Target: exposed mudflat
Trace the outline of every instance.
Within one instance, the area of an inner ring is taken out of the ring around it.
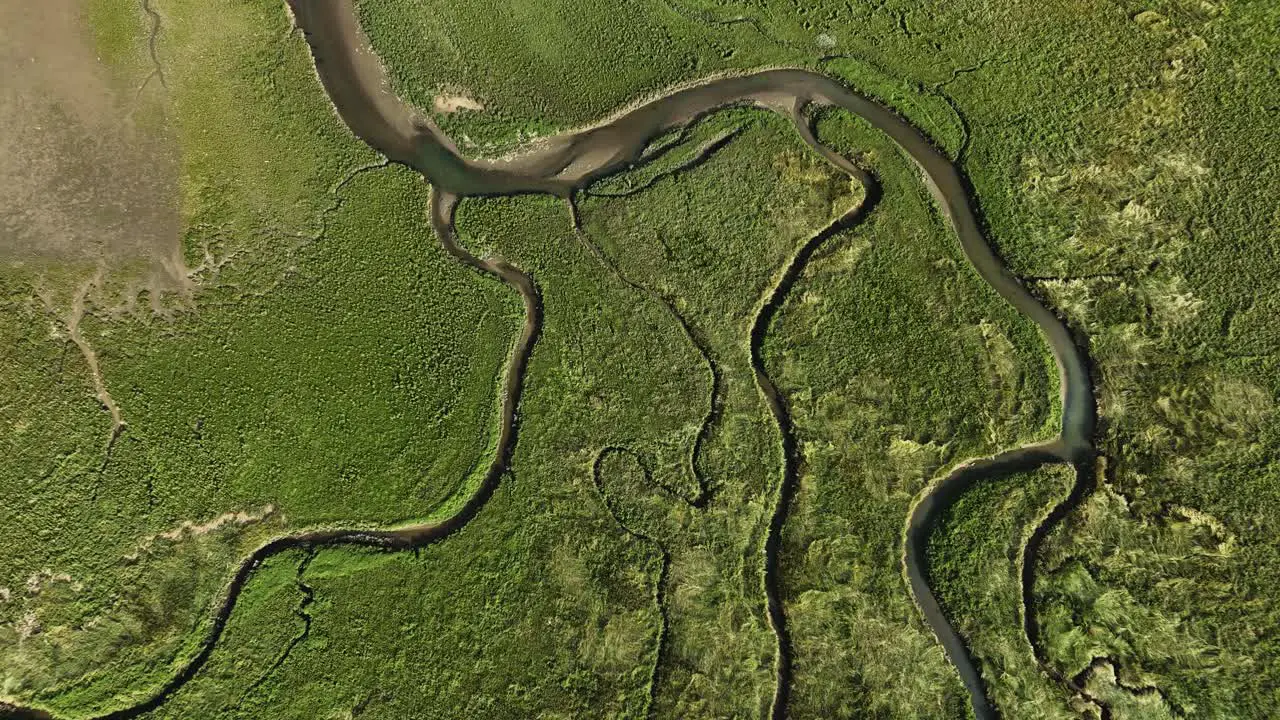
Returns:
[[[164,87],[146,71],[146,45],[139,46],[139,66],[135,68],[109,68],[101,58],[77,0],[0,3],[0,67],[4,67],[0,93],[0,181],[6,199],[0,206],[0,264],[11,265],[50,261],[105,268],[112,280],[144,281],[156,290],[184,290],[187,276],[182,260],[176,145],[163,126]],[[147,27],[139,7],[139,28]]]

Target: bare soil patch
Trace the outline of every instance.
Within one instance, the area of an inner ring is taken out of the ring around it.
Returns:
[[[0,62],[5,78],[0,93],[0,183],[6,200],[0,206],[0,262],[11,267],[30,263],[88,265],[104,269],[114,280],[145,283],[154,291],[186,291],[186,270],[182,257],[176,146],[162,122],[163,87],[156,81],[133,87],[99,59],[89,28],[77,0],[5,1],[0,2]]]
[[[450,114],[461,111],[484,111],[484,105],[468,95],[459,93],[442,93],[435,96],[433,100],[433,109],[438,113]]]

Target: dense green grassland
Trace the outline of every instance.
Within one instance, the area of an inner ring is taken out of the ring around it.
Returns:
[[[643,717],[651,702],[659,714],[686,717],[756,716],[769,705],[775,648],[763,612],[763,533],[781,477],[780,436],[752,379],[746,334],[786,261],[810,235],[857,200],[846,179],[825,169],[781,119],[757,111],[727,113],[707,121],[707,133],[737,128],[740,136],[694,170],[666,176],[647,190],[620,198],[581,197],[581,231],[574,231],[565,203],[539,197],[465,202],[458,215],[459,234],[470,251],[501,256],[534,276],[544,302],[545,324],[531,361],[515,460],[498,493],[464,532],[413,557],[322,551],[306,570],[306,582],[317,595],[308,637],[242,707],[221,670],[202,675],[162,713],[175,717],[221,713],[250,717],[258,706],[282,717],[321,717],[353,708],[377,716],[400,716],[426,706],[447,717],[497,711],[502,717]],[[713,401],[720,407],[696,458],[690,457]],[[609,446],[628,449],[600,465],[599,485],[593,475],[596,458]],[[704,507],[689,505],[701,479],[712,491]],[[280,619],[237,614],[233,629]],[[232,663],[236,649],[230,645],[212,661],[220,668]],[[364,617],[370,602],[391,609],[382,617]],[[367,657],[396,657],[373,671]],[[239,687],[252,683],[256,667],[239,675]],[[688,212],[662,212],[678,197]],[[739,256],[737,264],[714,263],[717,254]]]
[[[991,239],[1015,271],[1076,329],[1090,352],[1101,413],[1099,490],[1048,537],[1033,590],[1043,656],[1125,717],[1265,718],[1280,703],[1279,8],[1274,3],[1199,0],[965,0],[928,6],[898,1],[646,0],[624,3],[361,0],[358,9],[398,93],[429,113],[474,155],[589,122],[672,84],[727,71],[800,64],[838,77],[893,107],[932,137],[968,174]],[[144,292],[131,279],[140,271],[108,262],[0,267],[0,699],[34,703],[70,718],[122,706],[167,679],[203,634],[209,609],[237,561],[268,536],[327,524],[383,526],[426,517],[473,482],[492,450],[498,375],[519,326],[519,298],[496,281],[459,266],[435,245],[425,215],[429,189],[405,169],[383,167],[335,118],[281,2],[158,0],[157,67],[137,119],[172,142],[176,156],[185,284]],[[248,585],[207,668],[154,715],[168,717],[762,717],[773,691],[774,638],[763,612],[763,541],[781,477],[781,438],[753,379],[748,337],[758,309],[797,247],[862,196],[772,116],[740,109],[715,115],[655,166],[598,184],[577,198],[580,230],[563,201],[525,196],[463,203],[457,220],[463,243],[475,253],[502,255],[535,277],[546,323],[528,368],[516,457],[499,490],[471,525],[444,543],[407,555],[328,549],[265,562]],[[875,173],[883,192],[866,220],[823,243],[768,330],[764,366],[785,391],[802,457],[798,493],[783,535],[783,594],[796,654],[791,717],[962,717],[964,692],[907,595],[900,569],[902,527],[913,497],[955,463],[1044,438],[1056,430],[1056,377],[1046,347],[968,266],[908,160],[863,123],[839,112],[818,117],[818,136]],[[1057,469],[1000,479],[979,486],[946,515],[931,544],[932,579],[1007,717],[1081,717],[1035,663],[1018,626],[1017,548],[1067,481]],[[85,10],[95,47],[122,89],[132,93],[154,69],[143,7],[125,0],[91,0]],[[97,397],[94,366],[126,428],[113,439],[112,419]],[[438,96],[468,95],[484,108],[454,112],[433,109]]]
[[[396,91],[419,108],[432,110],[437,96],[462,93],[484,104],[485,112],[434,113],[436,118],[468,152],[489,154],[501,151],[520,141],[598,120],[639,95],[716,68],[730,67],[723,57],[715,66],[702,66],[708,54],[730,52],[731,43],[718,43],[718,48],[702,47],[710,35],[652,3],[636,2],[586,8],[570,0],[533,4],[525,2],[484,2],[442,3],[431,0],[377,0],[359,3],[361,18],[377,52],[387,64]],[[744,45],[741,50],[757,63],[768,62],[768,48],[757,54]],[[500,72],[491,62],[502,57]]]
[[[796,506],[784,532],[787,609],[793,619],[796,648],[795,711],[799,717],[850,716],[865,709],[888,716],[952,717],[965,712],[966,697],[907,595],[901,573],[902,531],[911,502],[931,478],[947,473],[959,461],[991,454],[1045,436],[1053,377],[1035,328],[992,292],[969,266],[906,157],[866,123],[843,112],[823,114],[817,125],[819,139],[862,162],[878,176],[883,195],[864,223],[834,239],[813,259],[766,348],[791,403],[804,460]]]
[[[1157,687],[1169,701],[1166,710],[1199,717],[1263,717],[1277,701],[1274,589],[1280,569],[1275,540],[1280,496],[1276,399],[1280,396],[1273,291],[1278,279],[1273,197],[1278,183],[1273,124],[1264,118],[1279,93],[1264,47],[1275,48],[1276,10],[1259,4],[1184,6],[1162,2],[1133,18],[1147,44],[1156,48],[1147,78],[1117,98],[1118,112],[1088,111],[1080,119],[1089,136],[1073,156],[1028,156],[1024,164],[1028,224],[1035,235],[1058,244],[1025,265],[1046,276],[1074,267],[1097,277],[1045,279],[1039,287],[1090,338],[1103,421],[1102,448],[1108,460],[1100,491],[1055,537],[1037,590],[1050,659],[1067,674],[1080,673],[1095,655],[1116,659],[1124,685]]]
[[[813,156],[783,119],[754,110],[723,113],[708,124],[742,128],[741,135],[695,170],[667,177],[641,193],[615,200],[588,195],[581,208],[586,237],[601,248],[619,274],[665,301],[687,323],[718,375],[718,412],[694,463],[699,467],[713,499],[678,536],[661,538],[671,556],[669,603],[671,647],[658,706],[662,714],[709,718],[724,713],[752,716],[765,711],[771,692],[772,637],[764,625],[761,581],[764,536],[782,477],[781,438],[753,377],[748,342],[756,317],[795,252],[828,223],[859,204],[862,190]]]
[[[1228,633],[1219,640],[1243,657],[1262,658],[1271,650],[1244,647],[1275,621],[1261,602],[1273,578],[1274,496],[1272,421],[1276,395],[1271,300],[1262,289],[1275,285],[1273,203],[1277,175],[1272,122],[1278,83],[1265,49],[1276,45],[1276,11],[1265,4],[1165,2],[951,3],[926,9],[893,2],[862,8],[820,4],[659,2],[629,5],[628,13],[647,13],[644,23],[675,27],[661,37],[708,37],[658,69],[646,53],[659,45],[626,43],[629,26],[620,16],[593,37],[609,38],[611,69],[585,81],[575,45],[562,43],[542,52],[534,69],[486,74],[484,57],[536,56],[520,33],[500,33],[444,52],[438,44],[458,23],[450,8],[435,3],[421,12],[389,2],[368,2],[366,13],[375,47],[387,58],[403,94],[425,107],[454,78],[487,109],[443,118],[456,130],[484,140],[475,150],[516,141],[520,126],[493,122],[507,113],[561,127],[590,120],[667,77],[674,82],[728,67],[796,63],[825,69],[895,106],[963,160],[995,243],[1014,269],[1086,335],[1096,364],[1105,452],[1117,460],[1103,484],[1121,489],[1141,513],[1129,521],[1142,525],[1181,505],[1206,512],[1243,539],[1228,565],[1204,565],[1241,600],[1229,602],[1207,591],[1213,584],[1194,581],[1180,601],[1149,586],[1143,600],[1170,622],[1195,616]],[[1255,716],[1269,701],[1245,687],[1274,687],[1276,681],[1254,660],[1208,691],[1194,664],[1169,681],[1229,715]],[[390,25],[402,12],[438,28],[433,35]],[[1018,371],[1040,377],[1043,361],[1031,362],[1025,337]],[[1150,648],[1126,656],[1132,662],[1172,663]],[[721,43],[746,48],[765,61],[721,52]],[[1078,658],[1060,665],[1065,673],[1081,670]],[[1014,436],[1030,437],[1039,419]],[[543,102],[569,93],[574,101]],[[1097,618],[1100,628],[1122,620]]]
[[[1058,465],[1031,472],[987,479],[972,488],[944,513],[931,538],[927,553],[931,585],[949,617],[953,618],[983,674],[991,699],[1005,718],[1080,718],[1065,687],[1040,668],[1023,634],[1021,580],[1024,548],[1033,530],[1068,493],[1075,479],[1071,468]]]
[[[159,685],[201,637],[214,599],[243,555],[270,535],[332,523],[380,526],[426,517],[489,462],[501,367],[520,324],[519,305],[499,283],[457,265],[435,242],[423,213],[428,190],[404,169],[373,169],[376,159],[339,125],[318,86],[302,40],[291,32],[283,6],[262,4],[156,3],[164,21],[159,47],[170,99],[163,122],[182,150],[180,185],[188,284],[154,297],[141,294],[107,258],[96,267],[11,266],[3,272],[4,418],[0,558],[0,668],[5,696],[73,713],[110,709]],[[76,333],[91,352],[126,426],[113,441],[110,416],[98,403],[87,356],[75,340]],[[138,8],[107,8],[129,18]]]

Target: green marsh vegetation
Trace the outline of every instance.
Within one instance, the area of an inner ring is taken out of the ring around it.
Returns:
[[[424,706],[458,717],[489,711],[568,717],[587,715],[642,717],[648,709],[687,717],[754,716],[767,708],[772,692],[773,639],[764,616],[763,541],[781,474],[780,436],[753,379],[746,336],[763,299],[798,246],[859,200],[847,178],[826,169],[781,118],[758,111],[731,111],[709,118],[689,142],[731,129],[739,135],[694,170],[668,175],[634,196],[578,198],[581,230],[574,230],[565,202],[537,197],[463,202],[456,220],[460,236],[471,252],[499,255],[535,277],[544,301],[545,324],[531,361],[521,419],[521,435],[509,476],[483,511],[462,533],[413,557],[322,550],[305,574],[316,595],[309,637],[256,693],[259,703],[300,690],[307,698],[271,706],[272,712],[306,718],[343,708],[393,717]],[[199,678],[163,711],[175,717],[236,711],[227,683]],[[373,676],[362,658],[381,655],[393,646],[397,663]],[[392,609],[387,619],[365,617],[369,601]],[[601,462],[599,484],[592,473],[599,455],[608,447],[626,448]],[[694,507],[700,479],[710,489],[709,501]],[[701,342],[720,377],[717,399],[712,400],[713,376]],[[662,212],[675,197],[688,205],[685,213]],[[212,663],[233,663],[235,648],[229,645]],[[734,265],[714,262],[716,251],[740,257]],[[232,625],[279,620],[236,615]],[[712,426],[703,430],[712,401],[720,406]],[[418,684],[424,673],[440,681]],[[705,431],[697,458],[690,455]]]
[[[182,214],[183,284],[160,293],[142,291],[108,260],[85,266],[14,265],[4,270],[4,445],[10,457],[3,470],[0,668],[6,697],[69,714],[105,711],[146,695],[168,678],[203,635],[211,607],[241,557],[266,538],[300,528],[351,523],[382,526],[425,517],[466,485],[489,455],[500,369],[520,323],[519,306],[497,283],[458,266],[437,246],[422,211],[428,192],[417,177],[405,170],[385,168],[339,124],[315,80],[309,57],[278,3],[156,3],[163,22],[157,49],[165,69],[166,103],[155,112],[181,153],[175,194]],[[80,341],[89,349],[125,426],[115,439]],[[125,2],[107,8],[123,26],[140,10]]]
[[[1086,708],[1040,668],[1023,634],[1021,582],[1023,550],[1034,529],[1068,493],[1075,479],[1073,469],[1061,465],[980,481],[945,512],[931,538],[928,550],[929,573],[934,591],[950,617],[957,618],[957,627],[983,672],[992,700],[1006,717],[1077,718]]]
[[[1277,445],[1274,227],[1277,10],[1259,2],[956,2],[943,5],[677,1],[612,4],[362,0],[361,15],[401,94],[426,110],[442,95],[473,97],[484,109],[434,114],[468,153],[489,154],[602,116],[643,94],[719,71],[792,63],[831,73],[898,109],[962,162],[999,252],[1087,338],[1096,367],[1106,465],[1097,490],[1046,542],[1033,590],[1043,658],[1062,675],[1077,676],[1120,717],[1263,717],[1275,703]],[[423,216],[427,189],[406,171],[386,168],[337,123],[279,3],[155,1],[166,86],[148,85],[148,120],[174,139],[188,291],[148,294],[92,264],[3,269],[3,492],[0,658],[5,696],[75,715],[116,706],[160,682],[200,636],[210,602],[246,549],[287,530],[331,523],[384,525],[424,516],[459,489],[488,451],[497,373],[521,318],[510,289],[455,265],[437,249]],[[735,134],[701,166],[658,176],[643,169],[579,196],[580,237],[563,203],[535,197],[466,203],[458,218],[465,244],[504,255],[539,279],[548,323],[533,357],[516,464],[491,504],[459,536],[415,556],[333,550],[273,557],[252,580],[209,667],[155,715],[178,717],[410,716],[428,706],[443,716],[643,717],[651,701],[661,716],[759,716],[772,690],[772,637],[763,618],[760,549],[781,463],[777,431],[751,380],[746,336],[756,304],[790,251],[857,193],[814,162],[774,119],[735,110],[702,123],[669,171],[726,132]],[[958,717],[964,693],[910,602],[899,569],[901,523],[916,491],[958,461],[1048,436],[1057,407],[1052,367],[1038,337],[972,275],[909,164],[853,118],[822,116],[818,134],[878,174],[884,194],[864,223],[824,243],[769,330],[764,358],[790,404],[802,457],[800,489],[784,535],[784,593],[796,658],[792,717]],[[1036,673],[1014,621],[1007,550],[1061,479],[1052,471],[996,482],[963,499],[935,536],[938,591],[1007,714],[1086,715]],[[149,74],[148,19],[131,3],[95,0],[89,15],[98,47],[130,89]],[[112,427],[69,320],[82,287],[87,313],[77,324],[128,427],[105,454]],[[720,373],[720,413],[691,461]],[[591,472],[598,452],[626,446],[602,465],[602,498]],[[690,508],[702,476],[714,492],[705,509]],[[975,584],[1001,601],[976,607]]]
[[[1112,658],[1123,686],[1155,688],[1160,694],[1138,698],[1159,716],[1263,717],[1277,700],[1274,589],[1280,566],[1275,544],[1278,501],[1276,342],[1273,308],[1277,273],[1272,203],[1278,162],[1274,145],[1261,140],[1271,126],[1259,115],[1278,90],[1265,76],[1262,47],[1274,46],[1275,8],[1204,5],[1192,8],[1161,2],[1132,17],[1145,42],[1158,48],[1145,80],[1118,99],[1119,112],[1088,112],[1081,117],[1092,138],[1071,158],[1029,156],[1023,168],[1028,223],[1037,237],[1064,240],[1034,266],[1043,293],[1088,335],[1096,364],[1106,463],[1099,490],[1050,540],[1035,590],[1048,658],[1066,674],[1081,673],[1095,656]],[[1112,670],[1092,673],[1089,683],[1104,687]]]
[[[1276,621],[1263,602],[1273,578],[1274,467],[1275,342],[1267,287],[1275,286],[1274,231],[1267,230],[1277,170],[1266,110],[1276,104],[1276,85],[1263,49],[1275,45],[1275,10],[1256,4],[1161,2],[953,3],[926,9],[893,2],[862,8],[811,3],[803,12],[783,3],[708,3],[695,1],[637,4],[630,10],[703,40],[671,63],[676,81],[727,68],[769,63],[810,65],[835,74],[898,108],[962,160],[998,249],[1047,301],[1087,335],[1099,383],[1104,453],[1116,459],[1099,492],[1119,491],[1138,508],[1129,531],[1157,522],[1176,505],[1203,511],[1238,536],[1241,549],[1225,561],[1192,563],[1215,580],[1182,581],[1183,596],[1125,586],[1155,614],[1205,642],[1211,668],[1231,650],[1231,671],[1215,677],[1210,696],[1204,666],[1163,657],[1172,650],[1126,648],[1120,666],[1183,668],[1160,678],[1168,686],[1184,685],[1186,707],[1251,717],[1273,702],[1260,688],[1276,686],[1268,670],[1245,674],[1273,651],[1266,645],[1247,647]],[[466,88],[487,110],[450,116],[451,127],[500,148],[518,138],[518,126],[485,125],[504,113],[541,118],[556,128],[586,121],[648,88],[646,45],[626,45],[624,22],[607,28],[631,74],[605,71],[578,99],[599,105],[544,103],[538,99],[572,91],[582,79],[569,73],[467,74]],[[378,26],[373,16],[398,13],[391,3],[368,4],[372,41],[395,71],[400,90],[424,107],[453,73],[455,61],[406,40],[407,31]],[[1021,354],[1015,370],[1033,379],[1046,376],[1033,340],[1001,327]],[[1029,439],[1049,423],[1042,406],[1001,427],[1019,440]],[[1081,671],[1087,650],[1064,660],[1048,638],[1066,627],[1045,633],[1051,662],[1067,675]],[[453,51],[472,67],[484,67],[484,42]],[[846,673],[817,683],[837,698],[849,698]],[[526,44],[519,34],[496,34],[503,57]],[[1091,618],[1075,627],[1120,628],[1122,615]],[[429,22],[448,28],[450,9],[431,5]],[[1051,402],[1054,392],[1043,386],[1026,390],[1037,403]],[[722,53],[722,44],[751,49],[751,58]],[[1112,592],[1123,574],[1118,569],[1100,582]],[[565,68],[574,62],[562,55],[539,67]],[[635,91],[610,83],[639,76]],[[859,556],[868,545],[847,540]],[[826,530],[832,540],[849,529]]]
[[[801,717],[848,716],[866,709],[889,716],[951,717],[965,713],[967,697],[905,591],[901,567],[903,525],[911,503],[927,482],[965,459],[985,456],[1052,434],[1047,426],[1054,378],[1033,325],[1019,317],[971,270],[908,160],[865,123],[842,112],[825,112],[817,119],[817,137],[875,172],[883,195],[864,222],[830,242],[814,257],[767,345],[768,357],[791,404],[803,459],[796,505],[784,533],[787,612],[793,620],[796,654],[794,712]]]
[[[701,134],[716,138],[737,127],[738,136],[694,170],[667,176],[642,192],[618,199],[597,197],[590,188],[580,207],[585,238],[600,249],[617,274],[664,302],[681,317],[717,375],[716,415],[691,463],[698,468],[711,498],[691,526],[658,541],[671,556],[668,601],[670,647],[657,706],[662,715],[713,716],[727,711],[748,716],[767,711],[772,688],[772,639],[763,618],[763,544],[782,478],[781,437],[753,376],[749,339],[758,314],[796,252],[828,224],[861,204],[863,188],[827,166],[801,144],[786,120],[758,111],[732,111],[718,114]],[[745,658],[755,667],[742,668]]]

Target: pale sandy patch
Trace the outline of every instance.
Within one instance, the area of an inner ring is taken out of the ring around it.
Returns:
[[[484,110],[484,105],[468,95],[459,93],[442,93],[435,96],[433,103],[433,109],[439,113],[450,114],[462,111],[469,111],[478,112]]]
[[[226,512],[202,523],[186,521],[169,530],[142,538],[139,542],[139,551],[125,557],[125,561],[136,561],[159,540],[163,540],[172,542],[207,535],[227,527],[241,527],[259,523],[276,515],[277,511],[274,505],[269,504],[257,509]]]

